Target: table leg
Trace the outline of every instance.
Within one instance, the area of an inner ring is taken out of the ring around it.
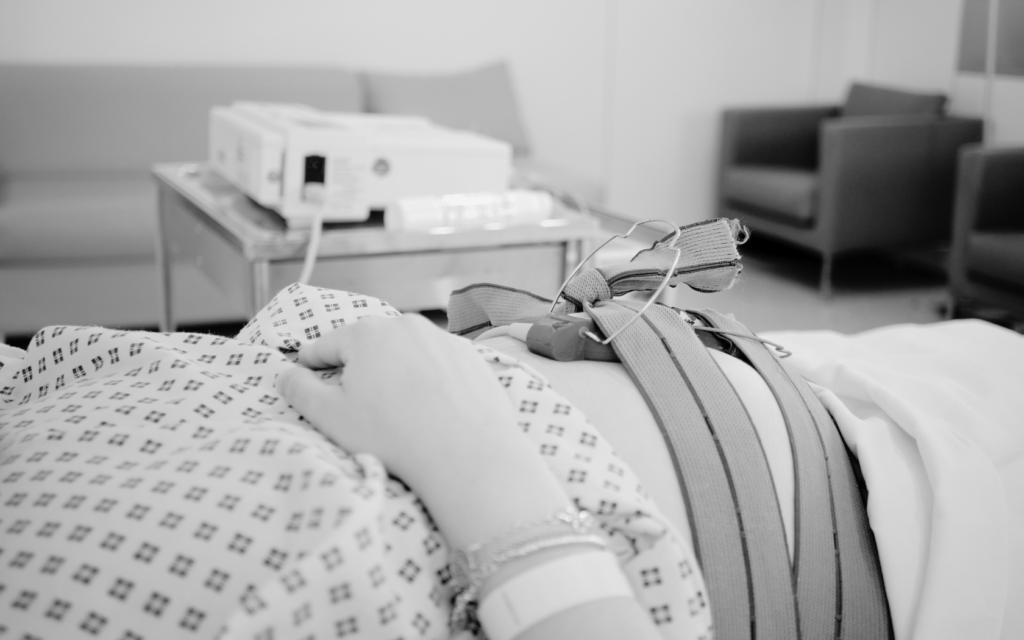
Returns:
[[[581,238],[576,241],[577,246],[578,258],[579,261],[583,261],[589,257],[591,252],[595,247],[595,243],[589,239],[585,238]],[[588,268],[594,263],[590,262],[591,263],[585,264],[583,268]]]
[[[563,267],[562,272],[558,278],[559,282],[564,282],[569,275],[578,264],[579,242],[570,240],[563,243]]]
[[[269,262],[265,260],[253,262],[251,268],[251,278],[250,282],[251,288],[249,316],[251,318],[255,316],[256,312],[260,310],[269,303],[271,294],[270,290],[270,281]]]
[[[173,265],[167,227],[167,220],[177,208],[176,194],[165,185],[160,184],[158,198],[158,219],[156,245],[156,263],[159,281],[160,303],[159,330],[166,333],[174,331],[176,327],[173,319],[172,300],[172,277]]]
[[[564,271],[561,278],[564,281],[575,270],[577,266],[581,266],[580,271],[587,269],[588,265],[579,264],[586,259],[592,249],[591,244],[587,239],[577,239],[565,242],[565,260]]]

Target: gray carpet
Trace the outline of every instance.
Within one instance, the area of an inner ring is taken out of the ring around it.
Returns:
[[[711,307],[734,315],[754,331],[828,329],[848,334],[892,324],[937,322],[943,319],[948,297],[944,276],[939,272],[905,263],[881,254],[868,254],[837,260],[834,267],[833,296],[829,299],[822,298],[818,290],[820,259],[785,247],[762,243],[742,248],[744,271],[732,289],[716,294],[704,294],[688,290],[677,290],[669,299],[674,306],[685,308]]]

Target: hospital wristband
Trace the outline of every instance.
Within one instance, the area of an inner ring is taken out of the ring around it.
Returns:
[[[598,522],[588,511],[567,507],[542,519],[530,522],[520,523],[497,535],[463,549],[453,549],[450,565],[454,580],[461,588],[453,603],[449,623],[452,630],[473,629],[478,622],[475,615],[481,588],[485,582],[505,564],[555,547],[584,545],[607,550],[607,541],[598,531]]]
[[[608,551],[589,551],[570,555],[539,565],[513,577],[494,588],[480,603],[476,615],[489,640],[511,640],[535,625],[564,611],[589,602],[622,597],[632,598],[634,594],[615,557]]]

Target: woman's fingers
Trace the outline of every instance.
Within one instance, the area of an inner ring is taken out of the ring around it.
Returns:
[[[301,347],[298,354],[298,362],[306,367],[313,369],[331,368],[341,366],[348,361],[354,326],[343,326],[338,327],[320,338]]]
[[[394,329],[401,323],[408,324],[410,318],[400,318],[377,316],[368,316],[361,319],[355,324],[339,326],[320,338],[301,347],[298,354],[299,363],[311,369],[333,368],[347,364],[353,354],[353,349],[359,345],[369,346],[378,351],[387,345],[376,340],[388,335],[389,331]]]
[[[276,383],[277,390],[302,416],[315,425],[328,425],[338,422],[338,417],[344,415],[346,400],[343,389],[335,384],[329,384],[323,381],[319,374],[303,367],[299,366],[289,369],[278,376]]]

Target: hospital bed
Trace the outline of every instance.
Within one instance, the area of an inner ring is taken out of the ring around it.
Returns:
[[[445,638],[453,586],[446,545],[419,499],[371,457],[342,451],[305,422],[274,390],[274,377],[293,365],[296,348],[335,327],[371,315],[398,315],[387,303],[367,296],[295,284],[280,292],[234,339],[203,335],[118,331],[92,327],[46,327],[23,350],[0,350],[0,638],[213,638],[364,637]],[[860,470],[896,638],[1024,638],[1024,382],[1024,338],[1009,331],[973,320],[922,326],[893,326],[849,337],[829,332],[776,332],[763,336],[791,350],[790,365],[809,382],[832,416]],[[681,613],[658,627],[666,637],[701,637],[713,622],[704,584],[690,546],[684,502],[653,416],[619,364],[604,362],[556,363],[537,356],[511,337],[498,337],[477,343],[521,413],[523,428],[577,503],[596,514],[639,598],[650,610],[669,600]],[[652,566],[685,568],[654,586],[646,572]],[[780,505],[793,498],[779,488]]]

